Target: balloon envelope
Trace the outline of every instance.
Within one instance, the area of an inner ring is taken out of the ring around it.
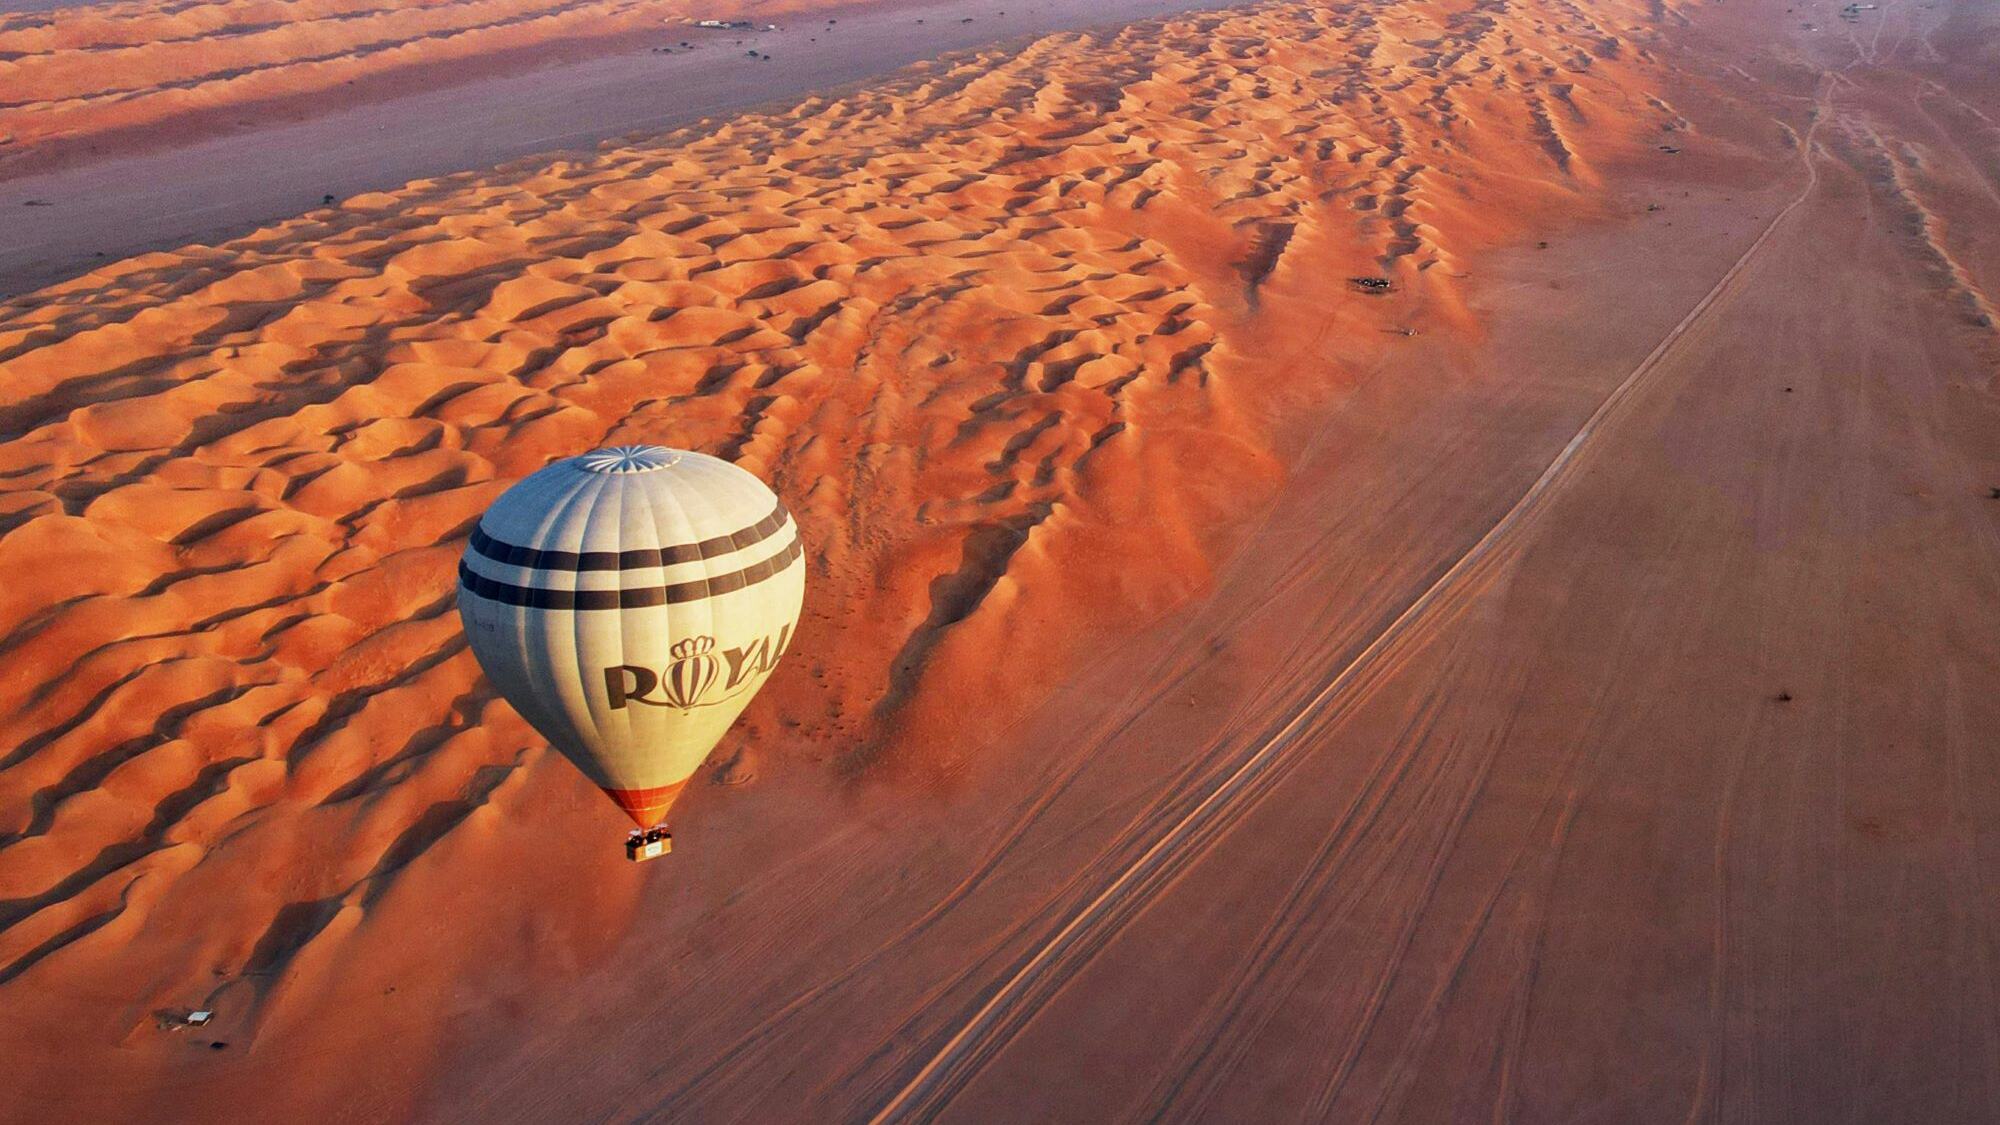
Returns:
[[[622,446],[553,463],[508,489],[481,519],[461,562],[458,606],[473,653],[499,691],[533,726],[646,829],[660,822],[688,779],[763,684],[792,639],[802,601],[805,569],[797,526],[769,488],[748,472],[713,457],[656,446]]]

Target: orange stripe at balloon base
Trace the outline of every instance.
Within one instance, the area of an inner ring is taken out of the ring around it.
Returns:
[[[618,789],[606,787],[602,790],[629,815],[641,829],[652,829],[663,819],[687,782],[683,781],[667,786],[635,789]]]

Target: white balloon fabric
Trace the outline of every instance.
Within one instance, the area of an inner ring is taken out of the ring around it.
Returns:
[[[762,685],[790,643],[802,603],[805,569],[798,527],[770,489],[749,472],[716,458],[655,445],[606,448],[553,463],[507,490],[479,522],[460,565],[459,609],[474,655],[500,692],[533,726],[646,829],[658,825],[687,781]]]

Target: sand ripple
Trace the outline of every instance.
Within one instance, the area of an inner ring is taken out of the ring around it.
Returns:
[[[592,0],[564,4],[548,0],[450,0],[413,4],[366,0],[119,0],[115,2],[0,15],[0,161],[47,148],[73,148],[108,133],[131,133],[195,119],[222,120],[250,105],[320,96],[358,81],[396,72],[458,70],[494,56],[557,43],[602,43],[648,33],[660,39],[663,21],[701,15],[772,17],[817,6],[809,0],[733,0],[697,5],[680,0]]]
[[[771,480],[807,530],[814,587],[796,654],[721,753],[739,778],[756,758],[866,766],[918,739],[947,762],[1046,689],[1088,649],[1201,589],[1215,537],[1254,511],[1280,474],[1267,440],[1275,413],[1339,385],[1347,340],[1406,329],[1478,333],[1459,287],[1469,254],[1527,236],[1538,212],[1591,213],[1597,166],[1648,148],[1672,110],[1635,92],[1645,65],[1625,32],[1557,3],[1467,7],[1273,5],[951,59],[872,90],[606,149],[592,159],[523,163],[349,200],[227,244],[138,257],[0,307],[0,480],[0,646],[0,984],[106,975],[132,993],[92,1034],[123,1042],[162,1004],[218,1002],[240,1039],[322,988],[328,953],[381,911],[435,908],[391,893],[436,851],[464,871],[535,787],[570,796],[573,823],[616,827],[478,676],[453,613],[453,564],[475,517],[507,484],[556,457],[609,442],[659,441],[717,453]],[[170,50],[173,27],[145,47],[71,34],[65,51]],[[55,81],[38,105],[132,97]],[[433,20],[472,4],[327,17]],[[1380,275],[1387,297],[1356,290],[1345,279]],[[40,33],[16,16],[0,45]],[[69,1009],[46,998],[20,1022]]]

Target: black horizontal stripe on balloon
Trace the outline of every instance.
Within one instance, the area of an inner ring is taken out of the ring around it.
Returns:
[[[613,590],[559,590],[515,585],[478,574],[462,561],[459,570],[461,586],[474,595],[492,601],[529,608],[559,610],[595,610],[637,608],[684,603],[731,593],[757,584],[784,571],[803,554],[803,541],[795,537],[789,546],[771,557],[732,573],[663,586]]]
[[[582,552],[543,550],[496,540],[485,532],[483,525],[476,527],[470,542],[471,549],[483,557],[497,563],[514,567],[572,572],[632,570],[694,562],[754,546],[777,532],[788,521],[785,509],[781,505],[761,521],[733,533],[697,542],[659,548]]]

